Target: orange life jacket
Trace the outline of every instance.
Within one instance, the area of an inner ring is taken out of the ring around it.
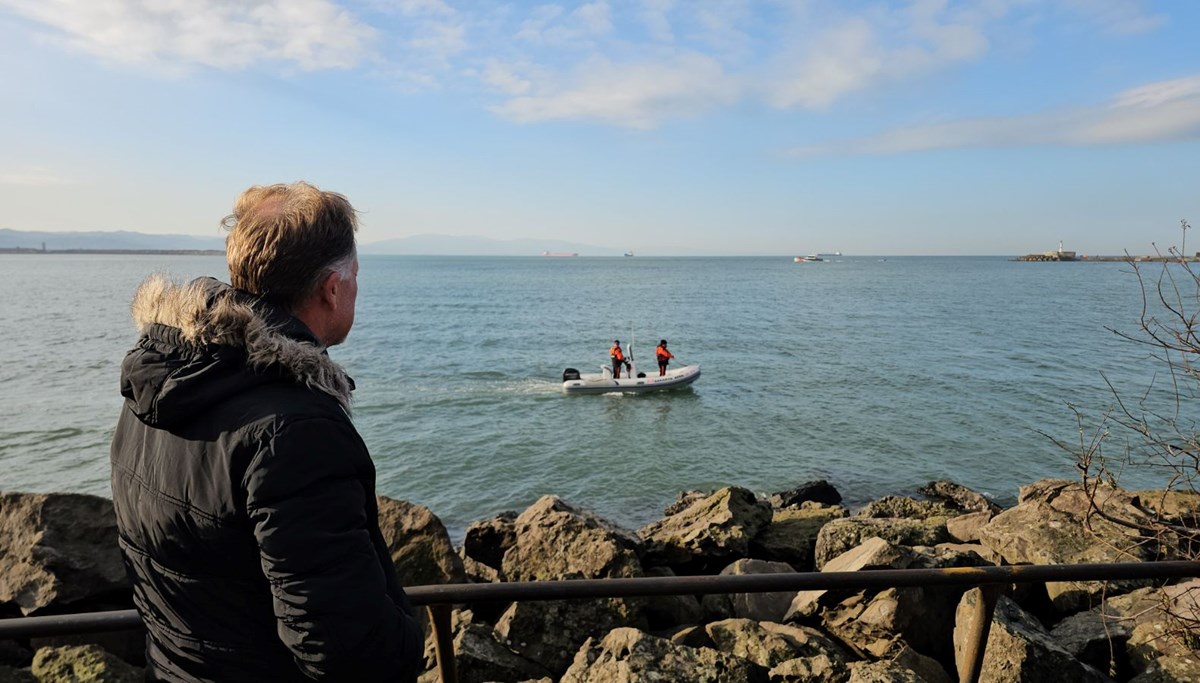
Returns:
[[[666,348],[660,345],[656,349],[656,355],[659,360],[665,360],[673,358],[673,354],[670,353]]]
[[[610,356],[616,360],[622,362],[625,360],[624,355],[620,347],[615,344],[610,350]]]

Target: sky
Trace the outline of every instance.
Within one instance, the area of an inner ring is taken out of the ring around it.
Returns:
[[[1200,3],[1190,0],[799,0],[751,1],[659,0],[550,3],[432,0],[0,0],[0,228],[59,231],[112,230],[216,236],[238,193],[252,185],[303,180],[346,195],[361,213],[360,243],[425,234],[565,240],[646,254],[917,254],[1016,255],[1063,248],[1085,254],[1137,254],[1200,243],[1180,222],[1200,223]]]

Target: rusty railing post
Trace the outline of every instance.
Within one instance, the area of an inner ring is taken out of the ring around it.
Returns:
[[[970,623],[971,627],[965,639],[963,657],[960,664],[959,679],[960,683],[977,683],[982,669],[988,639],[996,605],[1000,596],[1006,587],[1002,584],[986,584],[979,587],[982,593],[975,605]]]
[[[457,676],[454,656],[452,627],[451,622],[452,609],[450,604],[431,604],[426,606],[430,617],[434,637],[435,653],[441,683],[457,683]]]

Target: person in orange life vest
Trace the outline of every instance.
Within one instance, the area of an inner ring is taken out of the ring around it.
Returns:
[[[655,352],[661,376],[665,375],[669,360],[675,357],[667,349],[667,340],[663,339],[658,347],[657,346]]]
[[[610,356],[612,360],[612,370],[614,378],[619,379],[621,375],[621,369],[622,365],[629,365],[620,346],[620,340],[614,340],[614,344],[610,351]]]

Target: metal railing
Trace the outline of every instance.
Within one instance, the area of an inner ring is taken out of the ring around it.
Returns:
[[[1200,561],[1168,561],[1141,563],[1049,565],[1029,565],[900,570],[874,570],[851,572],[815,572],[747,575],[640,578],[431,585],[410,587],[405,589],[413,604],[428,608],[435,637],[435,652],[442,683],[457,683],[451,624],[451,606],[464,603],[562,600],[648,596],[752,593],[815,590],[853,590],[911,587],[953,586],[982,588],[983,598],[976,603],[959,670],[959,683],[974,683],[978,680],[994,610],[999,596],[1008,584],[1080,581],[1098,581],[1200,577]],[[135,609],[107,612],[0,619],[0,639],[114,631],[142,627]]]

